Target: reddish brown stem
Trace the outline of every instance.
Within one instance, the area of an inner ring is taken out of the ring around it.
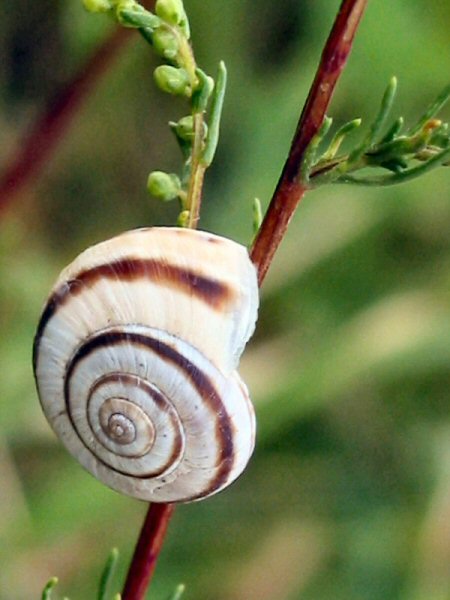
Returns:
[[[290,221],[301,199],[307,190],[307,186],[300,179],[299,172],[307,148],[321,127],[335,87],[350,52],[355,34],[367,4],[367,0],[343,0],[329,37],[326,43],[317,72],[299,120],[290,151],[263,222],[255,239],[251,252],[251,257],[258,271],[258,281],[261,286],[278,246],[285,234]]]
[[[291,146],[290,152],[264,220],[251,251],[251,257],[257,268],[260,287],[276,250],[285,233],[290,220],[307,187],[299,182],[298,173],[307,147],[321,126],[335,86],[348,57],[356,30],[366,6],[368,0],[343,0],[324,50],[318,70],[300,118]],[[125,587],[123,600],[143,600],[155,563],[157,555],[161,548],[168,521],[173,511],[172,505],[152,505],[147,515],[130,569],[127,581],[131,587]],[[158,513],[156,507],[162,507]]]
[[[157,559],[161,550],[168,524],[174,510],[174,504],[156,503],[150,505],[144,521],[127,576],[122,595],[122,600],[143,600],[151,578],[155,568]]]
[[[95,86],[113,63],[126,42],[132,39],[129,30],[118,28],[108,35],[81,70],[58,93],[49,103],[47,107],[30,130],[25,133],[23,140],[19,143],[17,151],[0,177],[0,213],[9,206],[12,202],[43,170],[71,125],[83,104],[89,97]],[[147,8],[152,9],[156,0],[142,0],[142,4]]]
[[[83,68],[58,94],[24,138],[20,143],[18,150],[0,179],[0,212],[5,209],[24,188],[42,171],[45,164],[49,161],[57,146],[72,123],[82,104],[87,99],[100,78],[107,70],[122,47],[126,40],[130,39],[126,30],[116,29],[108,36]]]

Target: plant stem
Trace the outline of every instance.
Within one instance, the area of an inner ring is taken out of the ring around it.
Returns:
[[[165,503],[152,503],[149,507],[143,524],[128,572],[122,595],[122,600],[143,600],[155,569],[157,560],[162,547],[169,522],[175,508],[175,504]],[[204,113],[202,111],[194,114],[194,137],[191,156],[191,174],[189,182],[186,205],[189,212],[187,227],[195,230],[199,217],[203,183],[206,166],[201,163],[203,129],[204,125]],[[195,61],[191,48],[188,44],[185,53],[187,58],[186,62],[190,67],[191,78],[195,78]]]
[[[148,509],[133,556],[122,593],[122,600],[143,600],[151,578],[155,568],[157,559],[160,553],[169,521],[175,508],[173,504],[159,503],[152,503]]]
[[[307,184],[299,178],[300,168],[308,146],[321,127],[336,84],[348,58],[355,34],[367,4],[367,0],[343,0],[323,52],[319,66],[297,126],[288,156],[265,217],[255,239],[251,252],[251,257],[257,269],[259,285],[261,285],[278,247],[285,234],[290,221],[302,197],[308,189]]]
[[[111,32],[99,46],[92,56],[66,85],[53,97],[44,111],[19,143],[17,152],[11,159],[0,177],[0,213],[8,207],[14,200],[32,181],[38,177],[50,160],[81,108],[84,102],[87,101],[95,86],[110,67],[124,46],[132,37],[129,30],[118,28]],[[143,0],[143,5],[150,9],[154,6],[154,0]]]
[[[253,245],[251,257],[257,269],[259,285],[261,286],[272,259],[298,203],[307,189],[306,185],[299,181],[297,176],[307,147],[322,125],[335,85],[348,57],[356,31],[368,0],[343,0],[324,50],[319,67],[304,108],[302,112],[286,163],[265,218]],[[127,580],[133,582],[133,586],[125,587],[123,600],[143,600],[152,575],[158,554],[161,549],[168,522],[174,509],[172,504],[151,505],[142,529],[130,569]],[[189,220],[189,227],[195,227],[198,217],[197,207]]]
[[[194,138],[191,157],[191,174],[187,197],[187,208],[189,211],[189,219],[187,225],[190,228],[196,228],[199,218],[201,203],[203,183],[206,167],[200,161],[203,148],[202,135],[204,124],[204,117],[203,112],[194,114]]]
[[[47,109],[41,116],[19,144],[18,152],[0,178],[0,211],[4,210],[25,187],[44,170],[44,166],[48,163],[58,144],[62,139],[83,104],[87,99],[100,78],[107,70],[126,41],[132,39],[124,29],[117,29],[106,38],[80,72],[58,93],[57,97],[52,99]]]
[[[167,503],[151,503],[148,509],[131,562],[122,594],[122,600],[143,600],[155,568],[157,559],[161,550],[169,521],[175,509],[175,505]],[[192,151],[192,158],[191,175],[188,192],[189,219],[186,227],[195,229],[198,221],[201,202],[201,193],[206,166],[200,163],[202,148],[203,112],[194,114],[194,141]]]

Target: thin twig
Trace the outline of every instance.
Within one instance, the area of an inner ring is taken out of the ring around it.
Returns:
[[[18,195],[42,172],[44,167],[48,162],[78,113],[82,105],[89,97],[93,89],[101,77],[111,65],[126,41],[130,39],[128,31],[121,29],[116,29],[103,41],[91,58],[75,76],[50,102],[47,108],[34,125],[31,130],[26,132],[24,138],[19,144],[17,152],[0,178],[0,212],[7,208]]]
[[[299,179],[299,171],[308,146],[321,127],[335,87],[350,52],[355,34],[367,4],[367,0],[343,0],[330,34],[325,46],[318,69],[300,118],[291,146],[289,154],[268,209],[251,251],[251,257],[258,271],[258,280],[261,285],[278,247],[287,229],[289,223],[302,197],[307,190],[307,186]]]
[[[155,503],[150,505],[144,521],[134,553],[127,576],[122,595],[122,600],[143,600],[151,578],[155,568],[157,559],[161,550],[169,521],[175,508],[173,504]]]
[[[79,71],[49,102],[47,107],[30,129],[25,134],[19,143],[17,152],[10,160],[0,177],[0,213],[4,210],[18,197],[20,193],[40,175],[48,163],[86,101],[101,78],[111,66],[127,41],[132,39],[130,31],[122,28],[117,28],[109,34]],[[156,0],[142,0],[142,4],[150,9],[154,6]]]
[[[191,174],[189,183],[186,206],[189,211],[189,217],[187,227],[196,229],[199,219],[203,184],[206,166],[201,163],[202,141],[202,135],[204,124],[204,114],[201,112],[194,115],[194,138],[191,157]]]

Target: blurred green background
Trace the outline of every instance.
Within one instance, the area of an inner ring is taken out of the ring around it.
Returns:
[[[339,186],[324,188],[304,198],[264,286],[257,332],[245,353],[240,369],[252,392],[259,424],[256,452],[244,475],[230,489],[205,502],[180,507],[175,513],[149,598],[164,599],[179,581],[187,584],[186,600],[446,600],[450,599],[450,244],[450,171],[442,169],[401,187],[368,190]],[[0,600],[36,599],[49,576],[59,575],[58,595],[77,600],[94,598],[99,572],[112,545],[121,548],[118,590],[147,507],[101,486],[71,459],[56,440],[40,412],[31,371],[31,343],[42,304],[59,270],[85,247],[128,228],[153,224],[174,224],[177,208],[148,199],[144,188],[150,169],[177,170],[181,161],[166,122],[183,115],[183,104],[154,90],[151,73],[157,62],[137,33],[78,113],[75,123],[41,174],[0,218],[0,355],[2,390],[0,410]],[[221,58],[228,64],[229,82],[219,153],[207,176],[201,227],[248,244],[251,237],[251,201],[257,195],[266,207],[286,155],[298,115],[339,2],[327,0],[186,0],[198,62],[210,72]],[[352,117],[373,115],[389,76],[397,75],[401,84],[395,110],[413,120],[448,82],[450,5],[446,0],[371,0],[330,112],[338,125]],[[77,0],[3,0],[0,28],[0,168],[5,169],[10,155],[54,91],[78,70],[108,31],[107,19],[86,14]]]

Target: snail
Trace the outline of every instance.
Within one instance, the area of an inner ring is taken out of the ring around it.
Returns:
[[[38,393],[43,410],[54,431],[69,451],[85,468],[106,485],[127,495],[153,502],[186,502],[202,499],[223,489],[242,473],[253,451],[255,434],[255,417],[247,389],[236,370],[242,352],[255,327],[258,305],[258,289],[255,269],[244,247],[228,239],[197,230],[160,227],[129,231],[87,249],[61,272],[45,305],[34,340],[33,363]]]

